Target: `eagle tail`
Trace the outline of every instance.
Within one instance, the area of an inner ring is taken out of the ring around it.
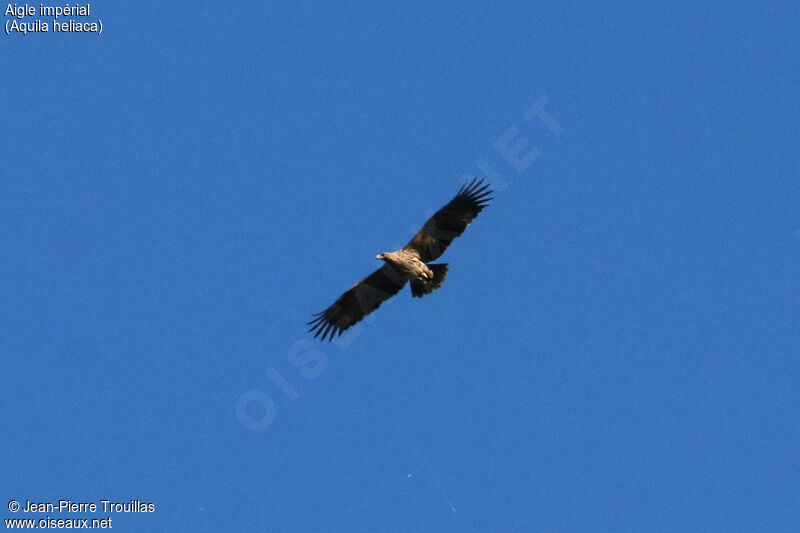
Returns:
[[[441,286],[448,272],[448,264],[429,264],[428,267],[433,271],[433,278],[425,280],[411,280],[410,284],[413,297],[421,297],[432,292]]]

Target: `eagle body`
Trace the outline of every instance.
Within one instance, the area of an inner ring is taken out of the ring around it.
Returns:
[[[443,282],[448,270],[448,264],[433,264],[427,265],[419,258],[419,254],[414,251],[405,248],[397,251],[378,254],[376,258],[384,261],[392,267],[393,271],[411,282],[412,297],[421,297],[432,292],[440,287]]]
[[[404,275],[411,280],[425,281],[433,277],[433,272],[419,257],[417,253],[403,249],[397,251],[378,254],[375,258],[380,259],[393,266],[396,271]]]
[[[442,255],[453,240],[458,237],[490,201],[492,192],[482,179],[475,178],[461,188],[451,201],[432,216],[404,248],[396,251],[378,254],[376,258],[384,261],[384,265],[346,291],[327,309],[315,315],[308,324],[315,338],[321,335],[321,340],[331,340],[380,306],[382,302],[394,296],[410,281],[412,297],[421,297],[432,292],[441,286],[448,272],[448,263],[431,263]]]

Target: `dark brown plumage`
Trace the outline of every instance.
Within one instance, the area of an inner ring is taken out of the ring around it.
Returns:
[[[454,239],[459,236],[481,211],[492,200],[490,187],[480,179],[476,178],[460,188],[456,196],[446,205],[434,214],[403,249],[393,252],[379,254],[377,258],[383,260],[386,264],[350,288],[326,310],[316,314],[310,322],[310,332],[324,340],[331,340],[380,306],[382,302],[397,294],[407,281],[411,282],[412,295],[419,298],[441,287],[448,270],[448,264],[425,264],[440,257]]]

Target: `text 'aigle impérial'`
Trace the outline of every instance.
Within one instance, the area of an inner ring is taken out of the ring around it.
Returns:
[[[48,6],[41,4],[37,7],[27,3],[23,5],[13,4],[7,4],[4,14],[6,18],[5,29],[7,35],[16,32],[24,34],[31,33],[58,32],[91,33],[102,34],[102,21],[85,22],[72,19],[58,21],[59,17],[91,17],[91,4],[83,4]],[[35,17],[51,17],[52,21],[46,21]],[[36,20],[26,20],[34,17]]]

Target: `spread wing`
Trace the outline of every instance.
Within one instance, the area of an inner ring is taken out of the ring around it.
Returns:
[[[315,338],[321,335],[321,340],[331,340],[380,306],[385,301],[400,291],[405,284],[407,280],[388,264],[385,265],[354,285],[337,299],[335,303],[326,310],[316,314],[308,324],[312,327],[308,330],[313,333]]]
[[[455,238],[462,234],[465,229],[480,212],[492,199],[489,184],[485,184],[482,179],[475,178],[462,187],[451,201],[432,216],[406,246],[404,250],[411,250],[416,251],[423,262],[429,262],[438,258]]]

